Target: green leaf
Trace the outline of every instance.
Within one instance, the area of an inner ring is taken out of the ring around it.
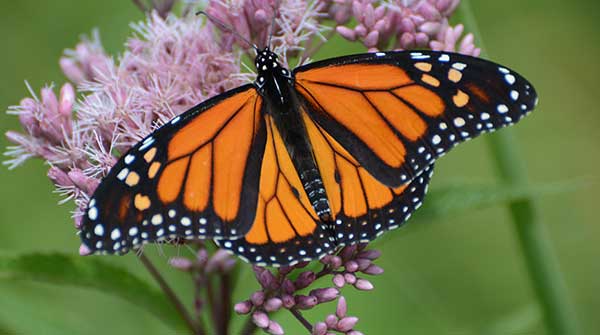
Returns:
[[[10,256],[0,255],[0,279],[9,279],[28,280],[59,285],[68,285],[97,290],[106,293],[117,296],[147,310],[170,327],[179,330],[184,329],[182,320],[170,303],[162,293],[137,276],[121,268],[110,264],[99,259],[78,257],[56,253],[45,254],[39,253],[34,253],[17,256]]]
[[[425,197],[423,209],[418,211],[414,221],[421,220],[433,220],[446,217],[449,213],[458,212],[526,199],[549,195],[564,193],[580,189],[589,185],[589,180],[579,179],[577,180],[569,180],[536,185],[485,184],[469,182],[455,182],[449,183],[432,191]]]

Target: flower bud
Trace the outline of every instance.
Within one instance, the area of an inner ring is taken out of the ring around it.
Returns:
[[[253,293],[252,294],[250,298],[250,299],[254,305],[255,306],[259,306],[263,304],[264,302],[265,297],[265,293],[262,291],[257,291]]]
[[[186,258],[182,257],[174,257],[169,260],[169,264],[173,267],[179,270],[185,271],[189,271],[192,267],[193,265],[192,261]]]
[[[276,297],[268,299],[265,303],[264,306],[264,307],[267,312],[274,312],[278,310],[282,307],[283,303],[281,299]]]
[[[252,303],[248,300],[245,301],[235,304],[234,311],[239,314],[248,314],[251,310],[253,306],[252,307]]]
[[[270,321],[266,313],[259,311],[257,311],[253,313],[252,318],[256,326],[263,329],[268,327],[270,323]]]
[[[374,287],[371,282],[365,279],[358,279],[354,285],[355,287],[356,288],[360,290],[367,291],[372,290]]]
[[[358,322],[358,318],[356,317],[345,317],[338,321],[338,322],[336,326],[337,330],[343,332],[347,332],[351,330],[356,324]]]
[[[268,333],[275,335],[283,335],[284,333],[283,328],[276,322],[271,320],[266,330],[267,330]]]
[[[338,303],[336,309],[336,314],[338,318],[342,318],[346,316],[347,310],[347,305],[346,300],[344,296],[340,296],[339,300],[338,298]]]

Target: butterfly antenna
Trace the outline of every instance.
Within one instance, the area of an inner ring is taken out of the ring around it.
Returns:
[[[209,20],[224,30],[232,33],[236,36],[238,37],[252,47],[257,53],[258,54],[260,50],[259,49],[256,45],[246,38],[233,29],[232,27],[226,24],[222,21],[204,11],[199,11],[195,14],[198,15],[202,15],[206,16]]]
[[[276,18],[278,16],[279,2],[280,1],[276,1],[273,8],[273,14],[270,28],[267,46],[270,50],[272,49],[271,46],[272,38],[274,34],[274,33]]]

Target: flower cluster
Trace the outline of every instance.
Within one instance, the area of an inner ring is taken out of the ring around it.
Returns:
[[[140,8],[149,10],[146,20],[132,25],[134,31],[121,55],[116,59],[105,52],[97,32],[82,40],[73,50],[66,50],[59,63],[69,82],[61,86],[58,95],[53,85],[42,88],[39,98],[32,88],[30,96],[8,110],[19,117],[23,132],[10,131],[5,135],[13,144],[5,154],[10,158],[5,163],[12,169],[32,157],[42,158],[50,165],[48,176],[66,200],[74,200],[76,207],[74,212],[75,226],[79,228],[82,214],[90,196],[121,154],[168,120],[200,102],[248,81],[253,70],[244,69],[244,62],[251,49],[247,42],[264,48],[272,34],[271,47],[286,65],[291,58],[301,63],[310,58],[329,37],[336,33],[350,41],[360,41],[368,50],[428,48],[478,55],[480,50],[473,45],[473,34],[463,35],[463,25],[450,26],[448,19],[458,5],[459,0],[332,0],[209,0],[204,8],[210,19],[193,15],[199,8],[195,0],[178,7],[175,0],[146,1],[133,0]],[[340,296],[342,287],[349,286],[365,291],[373,290],[373,285],[361,275],[378,275],[384,271],[371,262],[379,256],[378,251],[366,250],[364,245],[345,247],[335,255],[329,255],[320,260],[322,270],[314,272],[304,263],[274,271],[255,266],[254,271],[261,288],[246,300],[231,307],[230,298],[231,288],[226,285],[236,261],[221,250],[209,257],[204,244],[192,244],[199,250],[193,260],[180,257],[171,260],[172,267],[192,273],[196,290],[195,301],[196,313],[200,315],[207,305],[199,292],[206,288],[208,301],[220,333],[226,333],[230,310],[249,315],[248,327],[261,328],[273,334],[283,334],[283,328],[271,318],[279,310],[289,310],[311,333],[322,335],[334,332],[356,335],[361,334],[353,328],[359,319],[347,315],[346,299]],[[338,299],[336,314],[328,315],[322,322],[310,323],[302,316],[301,311]],[[216,297],[210,287],[212,276],[219,276],[222,286],[219,291],[229,297]],[[322,277],[331,277],[331,287],[311,288]],[[179,15],[172,13],[172,8],[183,8]]]
[[[324,334],[328,331],[335,331],[351,335],[357,335],[361,333],[353,329],[359,318],[346,315],[346,305],[345,298],[340,296],[340,290],[348,284],[361,291],[369,291],[374,288],[370,281],[361,277],[361,273],[368,275],[378,275],[383,273],[383,269],[372,263],[381,255],[377,250],[365,250],[366,244],[343,247],[336,255],[328,255],[319,260],[323,267],[317,272],[305,269],[309,263],[305,262],[293,266],[280,268],[274,273],[268,269],[257,266],[253,268],[261,289],[251,294],[250,298],[235,305],[235,311],[240,314],[251,314],[253,320],[257,327],[261,328],[272,334],[281,334],[279,325],[274,321],[269,319],[269,314],[284,309],[289,310],[308,330],[320,335]],[[324,322],[319,322],[313,325],[304,318],[300,311],[310,309],[320,304],[334,300],[339,298],[337,312],[326,317]],[[319,279],[325,277],[331,277],[332,287],[314,288],[304,295],[306,289],[310,287]]]
[[[459,0],[398,0],[381,2],[370,0],[358,0],[350,1],[340,0],[331,2],[329,11],[338,24],[336,29],[339,34],[350,41],[360,41],[368,48],[373,51],[377,50],[394,49],[400,50],[429,47],[434,50],[455,51],[475,56],[479,56],[480,50],[473,45],[473,34],[468,34],[462,38],[463,28],[460,24],[453,28],[447,20],[459,4]],[[349,27],[350,18],[354,18],[359,23],[354,26]]]

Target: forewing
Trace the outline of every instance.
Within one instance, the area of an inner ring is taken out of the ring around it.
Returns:
[[[247,233],[254,219],[258,196],[258,183],[261,161],[265,147],[266,131],[261,112],[262,100],[252,85],[246,85],[206,101],[173,119],[125,153],[101,183],[90,200],[81,231],[82,242],[93,252],[123,253],[144,243],[159,241],[166,238],[235,238]]]
[[[298,68],[294,72],[297,90],[303,98],[312,119],[338,142],[362,166],[374,177],[389,186],[398,186],[406,183],[422,173],[425,168],[455,145],[483,133],[513,124],[529,113],[538,101],[532,86],[522,77],[513,71],[489,61],[453,53],[429,51],[416,52],[383,52],[342,57],[314,63]]]

